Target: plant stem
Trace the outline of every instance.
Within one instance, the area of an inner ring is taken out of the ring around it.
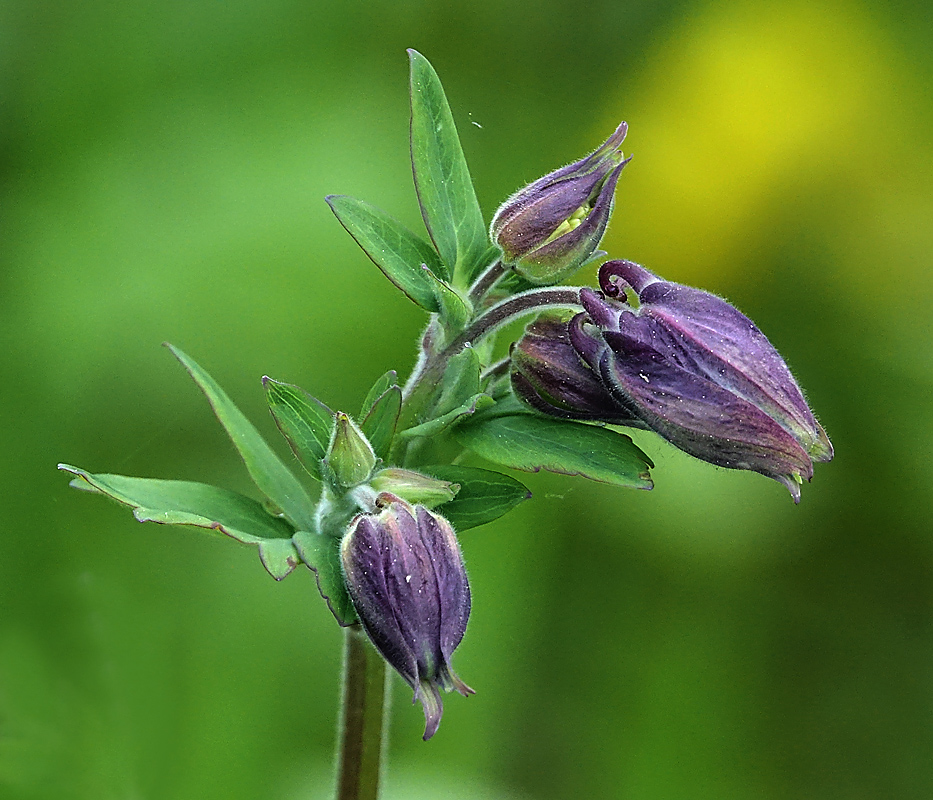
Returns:
[[[345,641],[341,714],[339,727],[338,773],[337,800],[376,800],[378,796],[381,758],[384,747],[387,711],[386,697],[387,665],[370,644],[359,625],[353,625],[345,628]]]
[[[532,312],[543,307],[576,309],[580,308],[579,289],[571,287],[551,287],[540,289],[534,289],[511,297],[495,305],[477,318],[440,352],[421,361],[407,383],[403,392],[404,400],[400,429],[410,423],[414,409],[419,409],[424,395],[431,393],[443,375],[449,360],[466,346],[497,330],[513,319]]]
[[[501,260],[497,260],[480,275],[469,291],[469,298],[474,305],[477,305],[498,280],[504,276],[507,270]]]

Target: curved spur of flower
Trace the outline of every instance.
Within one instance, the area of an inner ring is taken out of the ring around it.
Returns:
[[[549,284],[559,282],[590,259],[596,251],[608,224],[613,206],[615,187],[622,170],[630,159],[623,159],[621,145],[627,133],[627,125],[623,122],[606,142],[584,159],[552,172],[515,193],[496,212],[490,225],[490,236],[503,251],[503,260],[533,284]]]
[[[798,503],[802,481],[811,479],[814,461],[830,461],[834,455],[831,443],[809,408],[785,361],[752,321],[724,300],[701,290],[664,281],[641,266],[627,261],[609,261],[600,268],[600,292],[581,290],[581,301],[589,317],[577,316],[569,328],[573,346],[597,373],[617,401],[677,447],[703,460],[726,467],[757,471],[784,484]],[[633,308],[626,300],[625,287],[630,287],[638,297],[639,307]]]
[[[470,591],[454,529],[445,519],[422,506],[413,506],[386,492],[376,501],[381,510],[374,514],[359,514],[352,520],[341,546],[342,562],[348,590],[364,630],[384,658],[414,690],[414,701],[421,701],[426,721],[424,740],[431,738],[438,729],[443,711],[440,689],[456,690],[464,696],[474,693],[456,674],[450,666],[451,655],[463,638],[470,612]]]

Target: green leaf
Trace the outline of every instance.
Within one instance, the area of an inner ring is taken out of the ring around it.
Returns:
[[[494,404],[493,398],[481,393],[470,398],[461,406],[439,417],[434,418],[423,423],[404,430],[399,434],[400,438],[407,440],[417,437],[430,437],[438,435],[463,419]]]
[[[270,410],[279,429],[300,462],[311,476],[320,480],[321,461],[327,452],[334,426],[334,412],[299,387],[278,382],[265,375],[262,380]]]
[[[598,481],[620,486],[649,489],[653,486],[648,469],[654,463],[626,436],[609,429],[574,422],[553,420],[528,414],[488,418],[463,425],[456,430],[455,437],[464,446],[486,459],[512,468],[530,471],[546,470],[571,475],[579,475]]]
[[[438,391],[438,395],[433,414],[440,416],[469,402],[470,399],[480,393],[481,362],[478,355],[472,346],[467,345],[458,353],[451,358],[446,369]]]
[[[440,320],[448,340],[464,329],[472,316],[472,305],[446,282],[437,277],[428,270],[424,271],[431,283],[437,303]]]
[[[307,531],[299,531],[294,535],[293,540],[302,561],[315,572],[317,585],[320,593],[340,625],[345,627],[356,622],[357,617],[347,590],[343,574],[340,555],[340,538]]]
[[[423,472],[434,477],[461,485],[455,499],[438,507],[437,511],[451,522],[456,530],[463,531],[492,521],[503,515],[531,496],[531,492],[523,484],[507,475],[484,469],[454,465],[437,465],[418,468]]]
[[[167,343],[165,344],[186,369],[207,397],[217,417],[227,432],[241,456],[251,477],[257,486],[286,516],[298,528],[312,527],[314,518],[313,511],[314,505],[303,486],[264,440],[256,429],[239,410],[215,381],[195,362],[180,350]]]
[[[360,200],[345,195],[330,195],[325,199],[342,225],[387,278],[413,301],[430,313],[438,310],[434,292],[422,266],[426,265],[433,273],[445,279],[449,278],[449,273],[433,247],[385,212]]]
[[[386,460],[388,456],[396,430],[402,404],[402,391],[397,385],[389,388],[376,402],[361,424],[362,431],[369,440],[377,457]]]
[[[444,263],[450,268],[456,286],[466,287],[487,265],[483,260],[489,250],[487,233],[451,112],[438,76],[428,61],[416,50],[409,50],[411,117],[410,134],[412,163],[416,189],[426,227]]]
[[[67,464],[60,464],[58,468],[76,476],[72,481],[73,487],[102,494],[132,508],[137,521],[200,527],[210,532],[223,534],[243,543],[258,545],[261,560],[268,572],[278,581],[290,573],[299,562],[299,555],[290,541],[295,530],[283,519],[270,516],[259,502],[232,491],[197,482],[140,478],[109,474],[93,474]]]
[[[359,417],[360,421],[368,415],[376,401],[391,387],[397,385],[397,374],[395,370],[390,370],[379,378],[370,389],[363,403]]]

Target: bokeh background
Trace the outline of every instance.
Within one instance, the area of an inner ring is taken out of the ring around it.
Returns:
[[[185,530],[136,523],[124,508],[69,490],[58,460],[96,471],[202,480],[251,493],[246,473],[196,388],[159,342],[170,339],[208,368],[269,437],[274,437],[258,380],[264,374],[302,385],[334,406],[354,411],[370,383],[389,367],[407,374],[424,316],[387,283],[340,228],[321,198],[331,192],[361,196],[421,229],[407,161],[407,46],[426,53],[444,80],[485,214],[519,186],[595,147],[625,118],[634,159],[622,176],[606,250],[725,296],[755,319],[790,362],[836,446],[836,462],[819,467],[798,508],[774,481],[704,466],[647,435],[638,440],[657,462],[655,491],[638,493],[545,474],[524,476],[536,497],[509,517],[462,536],[475,599],[470,629],[455,664],[478,695],[450,697],[439,736],[422,744],[420,712],[396,680],[386,798],[542,799],[899,798],[933,797],[933,426],[933,273],[933,5],[907,2],[524,2],[89,0],[80,3],[8,2],[0,6],[2,231],[0,254],[0,795],[4,798],[325,798],[330,795],[341,636],[304,570],[276,585],[250,549]]]

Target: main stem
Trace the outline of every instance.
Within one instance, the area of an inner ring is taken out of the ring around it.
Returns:
[[[384,734],[386,711],[386,663],[367,640],[359,624],[345,628],[342,711],[339,726],[338,774],[337,800],[377,800],[378,796],[382,753],[386,739]]]

